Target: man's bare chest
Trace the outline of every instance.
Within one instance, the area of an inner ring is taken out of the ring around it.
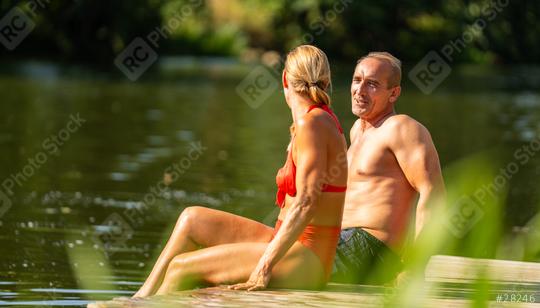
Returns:
[[[357,137],[352,143],[348,151],[349,170],[359,176],[382,175],[388,173],[393,173],[400,170],[398,163],[393,153],[383,135],[379,134],[365,134]]]

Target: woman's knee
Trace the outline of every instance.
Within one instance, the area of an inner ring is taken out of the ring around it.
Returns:
[[[200,206],[191,206],[186,208],[185,208],[180,215],[177,222],[177,226],[181,227],[185,229],[189,230],[195,225],[205,208]]]
[[[203,212],[208,210],[208,209],[202,206],[187,206],[182,212],[180,216],[181,218],[183,217],[187,219],[190,219],[195,218],[198,216],[202,215]]]

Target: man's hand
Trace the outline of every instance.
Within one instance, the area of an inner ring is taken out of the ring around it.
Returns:
[[[271,275],[269,271],[266,271],[259,266],[251,273],[249,280],[245,283],[241,283],[230,286],[229,285],[229,289],[238,290],[242,290],[253,291],[266,289],[270,280]]]

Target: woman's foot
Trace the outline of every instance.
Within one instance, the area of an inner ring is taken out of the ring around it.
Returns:
[[[134,294],[131,298],[142,298],[146,297],[151,296],[150,292],[146,291],[141,288],[141,289]]]
[[[123,296],[121,297],[117,297],[112,299],[112,300],[104,302],[100,302],[90,303],[87,306],[87,308],[106,308],[127,307],[131,307],[132,305],[130,304],[135,304],[145,299],[141,297],[129,297]]]
[[[132,299],[132,297],[122,296],[120,297],[116,297],[111,300],[113,301],[128,301]]]

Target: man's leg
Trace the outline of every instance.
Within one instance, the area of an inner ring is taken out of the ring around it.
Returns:
[[[261,223],[239,216],[225,212],[197,206],[186,208],[181,214],[171,235],[166,245],[155,264],[149,276],[134,297],[144,297],[154,294],[161,282],[168,266],[172,259],[176,256],[183,253],[193,251],[201,247],[210,247],[222,244],[244,242],[258,242],[265,243],[270,241],[274,229]]]
[[[250,275],[258,263],[268,244],[264,243],[237,243],[221,245],[186,253],[176,256],[171,262],[161,285],[156,294],[162,295],[183,289],[190,289],[202,283],[213,285],[232,284],[247,281]],[[276,265],[273,269],[269,287],[313,289],[320,288],[324,280],[324,271],[321,263],[316,255],[301,244],[296,242],[287,253]]]

